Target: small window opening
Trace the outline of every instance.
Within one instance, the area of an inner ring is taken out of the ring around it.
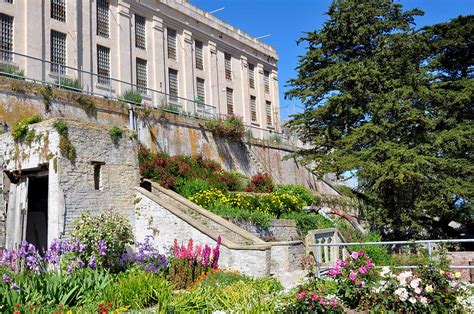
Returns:
[[[105,164],[102,162],[92,162],[94,169],[94,186],[95,190],[102,190],[103,185],[102,178],[102,166]]]

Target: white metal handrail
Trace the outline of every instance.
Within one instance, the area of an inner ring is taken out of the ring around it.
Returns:
[[[431,259],[433,252],[433,244],[452,243],[473,243],[474,239],[442,239],[440,240],[424,240],[402,241],[391,241],[369,242],[332,242],[324,241],[326,242],[317,241],[307,244],[310,248],[314,246],[315,254],[315,259],[317,267],[317,275],[321,276],[321,270],[329,269],[333,267],[332,265],[327,265],[324,260],[320,258],[321,254],[319,252],[331,247],[341,247],[344,249],[351,246],[382,245],[407,245],[426,244],[428,248],[428,254]],[[474,265],[449,265],[449,268],[456,269],[474,269]],[[415,265],[405,265],[403,266],[392,266],[390,267],[405,269],[415,268],[420,267]],[[346,257],[343,253],[342,260]],[[378,268],[384,266],[375,266]],[[336,262],[333,258],[331,261]]]

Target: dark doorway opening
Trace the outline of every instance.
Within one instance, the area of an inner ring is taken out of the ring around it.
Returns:
[[[47,250],[47,237],[48,229],[47,231],[48,211],[48,178],[47,174],[42,176],[29,176],[28,191],[27,227],[26,230],[26,241],[35,245],[35,246],[41,253]]]

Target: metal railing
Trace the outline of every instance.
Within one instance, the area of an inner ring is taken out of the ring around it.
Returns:
[[[344,239],[340,235],[337,229],[332,228],[330,229],[316,230],[310,235],[314,237],[314,242],[308,243],[306,244],[310,251],[314,248],[313,254],[315,259],[317,270],[317,277],[321,276],[322,271],[331,269],[338,258],[342,260],[348,257],[350,253],[348,247],[354,246],[381,245],[401,246],[404,245],[424,245],[427,249],[429,258],[432,258],[435,244],[456,243],[473,243],[474,239],[455,239],[433,240],[399,241],[364,242],[343,242],[339,241]],[[413,265],[394,266],[386,265],[378,265],[375,267],[379,268],[387,266],[404,269],[416,268],[419,266]],[[474,265],[450,265],[449,268],[456,269],[474,269]]]
[[[51,85],[63,89],[92,96],[104,97],[111,100],[126,102],[139,106],[147,106],[186,116],[203,119],[211,119],[221,116],[216,106],[185,98],[132,83],[114,78],[110,74],[108,77],[82,69],[56,63],[51,61],[4,49],[0,49],[0,75],[46,85]],[[246,124],[247,135],[256,138],[300,148],[305,146],[296,136],[266,128]],[[126,91],[139,93],[143,101],[139,103],[129,99],[122,97]],[[6,67],[18,70],[15,72],[5,71]],[[27,70],[25,75],[23,69]]]

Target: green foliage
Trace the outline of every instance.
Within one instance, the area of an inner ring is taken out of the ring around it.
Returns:
[[[473,17],[460,18],[450,23],[435,26],[427,31],[414,31],[414,17],[423,13],[419,10],[404,11],[401,4],[389,0],[359,1],[342,0],[333,2],[328,9],[328,19],[321,30],[307,33],[301,40],[307,47],[307,53],[299,60],[298,77],[289,81],[292,88],[287,94],[290,98],[298,98],[305,104],[305,111],[294,116],[288,125],[315,148],[298,152],[301,162],[312,165],[319,177],[329,173],[341,174],[349,170],[357,174],[359,195],[365,206],[365,217],[371,225],[387,233],[385,237],[408,238],[447,236],[449,229],[448,225],[453,219],[468,226],[471,222],[472,198],[474,192],[472,150],[472,103],[474,82],[467,68],[472,67]]]
[[[240,141],[244,136],[245,131],[245,127],[241,118],[233,115],[230,115],[225,117],[220,117],[209,120],[205,122],[205,127],[211,131],[214,135],[236,141]]]
[[[305,203],[305,206],[316,205],[319,203],[319,196],[318,196],[313,193],[308,189],[302,185],[282,184],[283,185],[278,185],[274,190],[274,192],[280,193],[284,193],[298,197],[301,201]]]
[[[233,207],[229,205],[220,203],[216,203],[204,208],[220,216],[232,218],[245,220],[254,223],[264,229],[269,227],[272,219],[276,219],[277,217],[269,213],[262,212],[249,209],[239,208]]]
[[[132,268],[118,275],[112,284],[108,285],[103,294],[103,298],[104,302],[110,302],[119,307],[129,307],[133,310],[141,310],[153,306],[153,312],[164,313],[168,307],[172,296],[172,286],[166,279],[156,274],[137,268]]]
[[[3,76],[17,78],[23,78],[24,76],[24,71],[23,69],[19,69],[17,66],[9,64],[4,63],[0,63],[0,75]]]
[[[123,130],[120,128],[116,126],[113,126],[113,127],[109,129],[108,133],[112,140],[116,143],[121,137],[122,139],[123,134]]]
[[[76,154],[75,148],[71,141],[69,140],[68,133],[68,128],[65,122],[64,122],[60,120],[54,123],[53,126],[56,130],[60,136],[60,141],[59,146],[61,154],[68,159],[72,161],[75,158]]]
[[[299,234],[304,237],[310,230],[320,229],[331,228],[335,227],[335,224],[324,217],[318,214],[302,212],[293,212],[282,215],[280,218],[285,219],[291,219],[296,221]]]
[[[11,133],[12,136],[15,142],[22,142],[27,136],[31,137],[31,133],[29,127],[29,125],[37,123],[42,121],[41,117],[37,115],[33,115],[33,116],[26,118],[15,123],[12,128]],[[34,138],[34,134],[33,132],[33,136]]]
[[[210,287],[201,287],[180,293],[172,301],[172,309],[176,312],[191,312],[230,311],[238,313],[244,312],[247,313],[269,313],[275,311],[275,295],[283,289],[280,283],[274,278],[266,278],[264,279],[257,279],[250,281],[240,280],[232,284],[216,288]]]
[[[61,137],[68,137],[68,127],[66,123],[64,121],[58,120],[53,125],[53,126],[58,133]]]
[[[216,270],[209,273],[205,273],[202,277],[197,279],[195,283],[199,288],[211,288],[216,289],[216,288],[230,285],[234,284],[239,281],[248,282],[253,281],[252,277],[240,274],[236,272],[221,270]]]
[[[39,93],[43,98],[43,102],[45,106],[45,110],[48,111],[50,110],[51,101],[55,98],[56,94],[52,86],[48,85],[38,85],[36,89],[37,93]]]
[[[41,275],[20,273],[16,275],[11,275],[13,280],[18,284],[19,290],[11,289],[10,285],[0,283],[0,311],[13,313],[17,308],[16,304],[33,306],[38,311],[56,306],[68,306],[87,305],[99,300],[103,290],[111,282],[111,275],[104,271],[92,271],[88,269],[83,269],[67,275],[57,272],[49,272]]]
[[[94,255],[97,265],[111,269],[115,268],[119,259],[127,250],[128,245],[133,243],[133,230],[127,218],[120,214],[112,211],[102,211],[96,217],[87,212],[82,213],[80,218],[73,222],[74,229],[71,233],[72,236],[77,238],[83,243],[88,245],[87,258],[83,260],[89,260],[90,256]],[[104,240],[107,248],[105,256],[100,253],[99,240]]]
[[[281,136],[277,134],[272,134],[271,136],[270,134],[269,141],[273,143],[281,144],[283,140]]]
[[[188,198],[202,191],[211,189],[212,188],[211,184],[207,181],[198,178],[194,178],[184,182],[184,184],[180,185],[177,190],[178,193],[183,196],[187,198]]]
[[[66,89],[74,91],[82,91],[82,86],[81,82],[77,79],[66,78],[62,77],[59,81],[59,83],[60,87]]]
[[[132,89],[125,91],[122,95],[118,97],[119,100],[124,101],[135,104],[141,104],[142,100],[142,97],[140,93],[136,90],[130,90]]]
[[[76,99],[76,102],[81,106],[88,116],[96,116],[97,112],[97,109],[91,97],[88,97],[83,95],[79,95]]]

